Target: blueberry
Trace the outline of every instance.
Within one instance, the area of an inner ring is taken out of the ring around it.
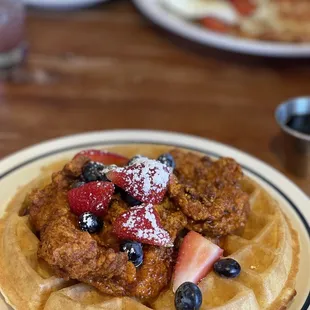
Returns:
[[[82,186],[85,185],[85,182],[80,180],[78,180],[76,181],[71,184],[71,188],[77,188]]]
[[[93,233],[99,232],[103,227],[103,221],[98,217],[92,213],[90,212],[86,212],[80,215],[78,220],[79,226],[82,231],[86,231],[92,234]]]
[[[133,157],[128,161],[127,166],[133,165],[137,160],[145,158],[146,159],[148,158],[142,155],[137,155]]]
[[[142,245],[139,243],[134,241],[124,240],[120,245],[120,251],[122,252],[126,252],[128,255],[128,260],[132,262],[135,266],[135,267],[139,267],[142,264],[143,260],[143,252]]]
[[[241,269],[241,267],[238,262],[231,258],[224,258],[226,259],[222,259],[216,262],[213,267],[214,270],[219,276],[227,278],[233,278],[237,277],[240,273]]]
[[[160,155],[157,160],[163,164],[165,164],[167,166],[172,168],[173,170],[176,166],[173,156],[169,153],[165,153],[165,154]]]
[[[125,191],[122,189],[120,189],[119,192],[121,196],[121,197],[129,206],[134,207],[132,206],[137,206],[142,204],[143,203],[133,197]]]
[[[114,193],[117,194],[121,194],[123,190],[123,189],[116,185],[114,185],[115,189]]]
[[[180,285],[175,294],[175,306],[177,310],[199,310],[201,306],[202,302],[202,294],[198,286],[195,284],[191,282],[186,282],[181,285]]]
[[[84,178],[85,182],[100,181],[107,181],[107,179],[103,171],[103,170],[105,167],[104,165],[98,162],[96,162],[90,161],[83,166],[82,172],[83,180]]]

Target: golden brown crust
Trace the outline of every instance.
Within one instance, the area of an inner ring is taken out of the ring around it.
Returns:
[[[112,225],[117,216],[128,210],[128,205],[121,200],[118,195],[114,196],[112,203],[104,220],[106,224],[103,231],[99,234],[91,234],[81,231],[77,226],[78,218],[70,210],[67,199],[67,193],[73,182],[79,178],[83,165],[89,160],[85,157],[77,156],[60,171],[52,175],[52,183],[42,189],[33,191],[27,199],[31,223],[40,234],[40,241],[38,256],[49,264],[57,276],[67,279],[75,279],[93,286],[104,293],[115,296],[135,296],[143,299],[154,298],[162,288],[166,286],[170,278],[172,258],[171,260],[171,251],[157,252],[151,247],[145,247],[144,252],[145,258],[143,267],[136,269],[128,259],[127,254],[119,251],[120,240],[117,240],[112,232]],[[151,257],[151,263],[147,264],[147,257]],[[155,251],[157,255],[151,255]]]
[[[165,230],[167,230],[172,240],[175,240],[178,234],[186,227],[187,223],[187,218],[182,212],[177,209],[175,205],[170,198],[166,197],[165,198],[161,204],[155,206],[155,208],[158,213],[160,217],[161,223],[163,226]]]
[[[127,254],[122,252],[116,253],[111,249],[107,249],[100,246],[97,243],[88,233],[80,231],[76,226],[73,219],[64,216],[56,219],[47,224],[41,232],[41,240],[38,252],[38,256],[46,261],[49,265],[53,267],[57,275],[66,279],[77,279],[95,286],[101,289],[100,283],[104,280],[126,275],[127,263]],[[114,292],[110,290],[106,292],[113,295],[125,295],[125,290],[121,287]],[[102,279],[97,282],[96,279]]]
[[[153,246],[144,246],[144,260],[143,264],[137,273],[137,280],[136,285],[133,291],[133,295],[143,300],[147,300],[156,298],[162,289],[167,286],[170,280],[172,271],[172,259],[173,249],[169,248],[164,248]]]
[[[204,234],[213,237],[219,237],[233,232],[245,225],[246,217],[246,213],[249,203],[249,197],[241,188],[239,182],[244,177],[240,166],[233,159],[227,158],[222,158],[216,161],[211,161],[210,157],[202,157],[192,153],[185,153],[179,150],[172,150],[172,154],[176,161],[175,178],[169,188],[169,194],[173,200],[186,216],[188,220],[187,228]]]

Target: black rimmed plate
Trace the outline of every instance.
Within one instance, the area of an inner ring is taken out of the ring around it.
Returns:
[[[244,172],[264,187],[280,204],[284,212],[290,219],[294,228],[299,234],[301,250],[299,272],[297,276],[296,289],[298,293],[289,309],[307,310],[310,304],[310,265],[309,261],[310,255],[310,200],[300,189],[279,172],[261,161],[234,148],[209,140],[192,136],[175,133],[155,131],[142,131],[124,130],[122,131],[108,131],[87,133],[65,137],[45,142],[28,148],[3,159],[0,163],[0,216],[2,215],[8,203],[12,199],[19,187],[28,183],[39,175],[42,167],[62,159],[71,158],[78,150],[90,148],[103,148],[108,145],[114,145],[134,143],[153,144],[163,144],[190,149],[202,152],[214,157],[227,156],[234,158],[243,166]],[[11,309],[7,305],[5,309]]]

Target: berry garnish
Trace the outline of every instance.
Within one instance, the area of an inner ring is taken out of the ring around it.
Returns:
[[[119,192],[121,196],[121,197],[130,207],[137,206],[142,204],[143,203],[134,198],[129,194],[123,190],[124,189],[118,188],[120,189]]]
[[[101,163],[92,161],[90,161],[83,166],[82,171],[82,176],[85,181],[85,182],[102,181],[107,181],[107,179],[103,170],[104,170],[105,166]]]
[[[122,214],[114,221],[113,226],[113,230],[117,237],[121,239],[128,239],[151,245],[155,245],[169,247],[173,246],[173,243],[167,231],[162,228],[158,214],[151,204],[133,207],[126,212]]]
[[[123,188],[122,190],[119,186],[115,185],[114,184],[115,188],[115,194],[121,194],[123,190]]]
[[[157,204],[161,202],[166,192],[170,176],[170,172],[168,167],[157,161],[141,158],[130,166],[117,168],[106,173],[107,178],[115,184],[123,189],[134,198],[141,202]]]
[[[121,166],[126,165],[129,159],[128,158],[118,154],[112,153],[106,151],[96,150],[85,150],[76,154],[74,158],[81,155],[88,157],[89,159],[93,161],[102,163],[105,165],[110,165],[115,164],[119,166]]]
[[[74,181],[76,182],[72,183],[71,188],[77,188],[82,186],[86,184],[85,183],[84,181],[77,180],[79,181]]]
[[[128,260],[132,262],[135,266],[135,267],[139,267],[142,264],[143,260],[143,251],[141,243],[139,243],[134,241],[124,240],[120,245],[120,251],[122,252],[126,252],[128,255]]]
[[[103,221],[98,217],[94,214],[90,212],[85,212],[80,215],[78,220],[79,226],[82,231],[85,231],[91,234],[99,232],[103,227]]]
[[[160,155],[157,160],[167,166],[173,169],[177,166],[176,165],[173,157],[170,153],[166,153],[161,155]]]
[[[201,306],[202,302],[202,295],[201,291],[197,285],[191,282],[185,282],[178,288],[175,294],[175,304],[176,310],[199,310]]]
[[[214,271],[220,276],[226,278],[233,278],[237,277],[240,273],[241,271],[241,267],[239,263],[235,260],[231,258],[227,258],[219,260],[214,264]]]
[[[176,291],[181,284],[188,281],[192,282],[196,284],[211,271],[214,263],[216,261],[220,258],[223,253],[222,249],[198,233],[191,230],[184,238],[179,250],[177,260],[173,277],[173,291]]]
[[[85,212],[91,212],[97,216],[101,216],[105,214],[108,208],[111,199],[114,192],[114,185],[110,182],[98,182],[91,182],[77,188],[74,188],[68,191],[68,198],[69,204],[71,211],[77,215],[79,215]]]

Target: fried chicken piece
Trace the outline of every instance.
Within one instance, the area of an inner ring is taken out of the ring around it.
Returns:
[[[111,204],[108,211],[107,215],[105,217],[105,221],[109,221],[111,224],[122,214],[127,211],[128,211],[129,207],[124,201],[120,199],[121,198],[117,196],[112,199]]]
[[[41,190],[37,189],[31,192],[28,198],[31,202],[29,205],[29,214],[32,225],[36,231],[40,231],[45,225],[53,219],[64,216],[70,212],[67,201],[67,190],[57,191],[56,185],[53,183],[48,185],[48,186]]]
[[[172,201],[172,200],[167,197],[166,197],[161,204],[155,206],[155,208],[158,213],[159,214],[161,223],[166,231],[168,231],[169,234],[172,240],[174,241],[177,236],[182,229],[187,225],[187,218],[181,211],[176,208]]]
[[[173,150],[172,153],[176,162],[175,176],[169,187],[169,195],[187,217],[188,221],[187,228],[204,234],[213,237],[219,237],[233,232],[245,224],[247,210],[249,205],[248,196],[241,188],[239,182],[244,177],[241,168],[233,159],[227,158],[222,158],[216,161],[212,161],[209,157],[201,157],[193,153],[185,153],[178,150]]]
[[[83,156],[78,156],[66,165],[62,171],[53,174],[52,179],[52,183],[41,189],[35,189],[27,196],[27,205],[31,223],[36,231],[40,231],[45,225],[55,218],[67,215],[70,211],[67,200],[67,192],[72,182],[80,176],[83,165],[90,159]]]
[[[79,178],[84,164],[89,160],[82,156],[74,159],[65,166],[63,170],[53,175],[51,184],[42,189],[33,191],[27,198],[27,206],[29,210],[30,220],[36,231],[40,232],[40,242],[37,256],[47,262],[57,276],[67,279],[75,279],[93,286],[106,294],[117,296],[135,296],[145,300],[155,297],[167,284],[170,280],[172,262],[171,249],[149,246],[144,246],[144,260],[143,265],[137,269],[128,259],[127,253],[119,251],[120,240],[113,234],[113,223],[117,217],[128,210],[129,206],[116,195],[112,199],[111,205],[107,213],[103,218],[104,222],[104,229],[98,234],[90,234],[79,229],[77,216],[71,213],[67,199],[67,193],[73,182]]]
[[[172,271],[172,258],[173,250],[172,248],[168,248],[153,246],[144,245],[143,249],[144,253],[144,261],[141,267],[137,272],[137,283],[132,293],[136,297],[146,300],[156,297],[168,284],[170,280]]]
[[[116,253],[113,249],[101,247],[96,242],[89,233],[81,231],[75,226],[74,217],[64,216],[49,222],[41,232],[41,240],[38,252],[38,256],[47,262],[55,270],[57,274],[66,279],[76,279],[94,285],[106,293],[114,295],[125,295],[126,291],[121,285],[117,285],[117,280],[127,282],[128,280],[135,281],[135,274],[136,270],[131,262],[128,262],[128,258],[126,253],[120,252]],[[102,288],[108,286],[104,284],[107,279],[111,279],[115,282],[114,289],[105,290]]]
[[[111,278],[94,278],[86,280],[82,279],[81,281],[89,284],[95,287],[102,292],[109,295],[120,296],[131,296],[130,290],[136,283],[136,270],[135,266],[131,263],[127,263],[126,268],[124,272],[121,276],[115,276]]]
[[[71,161],[66,164],[63,169],[62,174],[67,177],[74,178],[78,178],[82,173],[82,168],[85,164],[86,163],[90,161],[90,160],[88,157],[81,155],[74,157]]]
[[[68,203],[67,197],[67,193],[71,185],[81,174],[83,165],[90,159],[83,156],[78,156],[66,165],[62,171],[55,173],[52,177],[52,183],[40,190],[34,190],[27,198],[27,202],[29,210],[30,220],[36,231],[40,231],[40,243],[38,252],[38,256],[47,262],[53,269],[57,275],[66,279],[75,279],[93,285],[105,293],[118,296],[124,295],[128,294],[128,285],[136,280],[136,269],[130,261],[129,263],[127,254],[118,251],[119,247],[114,235],[111,233],[111,225],[107,222],[106,228],[102,232],[102,236],[96,234],[92,236],[86,232],[82,232],[77,226],[77,217],[71,213]]]
[[[110,247],[117,251],[119,250],[120,245],[120,241],[117,237],[113,232],[113,223],[118,216],[127,211],[128,211],[128,205],[117,196],[113,196],[112,200],[107,213],[104,217],[104,229],[100,232],[97,234],[92,235],[92,236],[101,246]]]

